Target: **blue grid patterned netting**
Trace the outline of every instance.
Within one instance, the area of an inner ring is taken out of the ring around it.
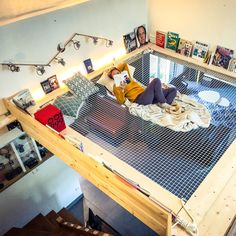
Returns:
[[[208,128],[201,128],[185,133],[173,131],[153,124],[131,115],[128,117],[129,121],[129,127],[135,126],[139,129],[126,128],[119,137],[114,138],[89,126],[86,122],[86,117],[89,113],[88,111],[72,124],[72,128],[84,134],[94,142],[98,144],[148,177],[177,196],[181,198],[189,199],[190,197],[236,137],[236,89],[234,86],[212,79],[212,83],[206,85],[203,82],[197,83],[195,79],[196,71],[191,69],[184,81],[188,83],[188,85],[184,92],[181,83],[177,84],[177,88],[193,98],[207,107],[211,113],[212,117],[211,124]],[[204,90],[210,90],[217,91],[230,101],[230,106],[224,107],[203,101],[199,98],[198,93]],[[142,78],[143,84],[149,77],[149,58],[147,54],[131,64],[136,67],[135,78]],[[173,62],[170,81],[181,76],[179,74],[178,64]],[[107,114],[114,112],[108,109]],[[185,66],[182,71],[187,71]]]

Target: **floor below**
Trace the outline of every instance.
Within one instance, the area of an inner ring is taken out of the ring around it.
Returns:
[[[86,180],[82,178],[81,182],[81,186],[84,196],[80,200],[69,206],[69,211],[82,222],[84,222],[84,215],[83,206],[84,202],[91,209],[95,215],[97,215],[101,218],[114,229],[118,232],[123,236],[151,236],[158,235],[143,223],[115,202],[110,198],[108,197],[102,192]]]

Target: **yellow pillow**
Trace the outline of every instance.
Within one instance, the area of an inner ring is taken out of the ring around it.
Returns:
[[[97,82],[98,83],[105,86],[112,94],[113,92],[113,90],[114,80],[109,77],[108,74],[110,70],[109,69],[105,71],[104,72]],[[116,66],[120,71],[126,70],[128,73],[130,78],[133,78],[134,70],[135,72],[135,67],[132,66],[127,64],[128,63],[123,63]]]

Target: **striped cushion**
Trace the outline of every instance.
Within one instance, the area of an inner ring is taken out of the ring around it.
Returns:
[[[61,96],[57,97],[54,102],[54,104],[57,108],[61,110],[63,114],[69,116],[77,118],[78,116],[79,111],[83,104],[83,102],[81,98],[74,95],[73,95],[66,93]]]
[[[72,93],[76,95],[82,99],[82,100],[86,100],[90,95],[95,94],[99,90],[95,85],[94,83],[90,81],[86,78],[80,73],[79,72],[75,74],[75,75],[68,79],[63,81],[68,87]]]

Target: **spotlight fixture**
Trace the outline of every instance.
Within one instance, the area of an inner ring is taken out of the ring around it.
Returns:
[[[74,48],[77,50],[79,50],[80,46],[81,46],[80,41],[73,41],[72,39],[73,45],[74,43]]]
[[[57,63],[63,65],[61,66],[65,66],[66,63],[64,59],[62,58],[55,58],[55,60]]]
[[[113,45],[113,41],[111,40],[106,40],[106,47],[111,47]]]
[[[113,46],[113,41],[111,40],[110,39],[108,45],[111,46]]]
[[[65,51],[65,45],[63,43],[59,43],[57,46],[58,53],[59,52],[61,53]]]
[[[14,64],[8,64],[8,69],[12,72],[19,72],[20,71],[20,67]]]
[[[45,72],[44,66],[36,66],[36,73],[40,76],[42,76]]]
[[[97,37],[93,37],[93,42],[95,46],[98,42],[98,38]]]

